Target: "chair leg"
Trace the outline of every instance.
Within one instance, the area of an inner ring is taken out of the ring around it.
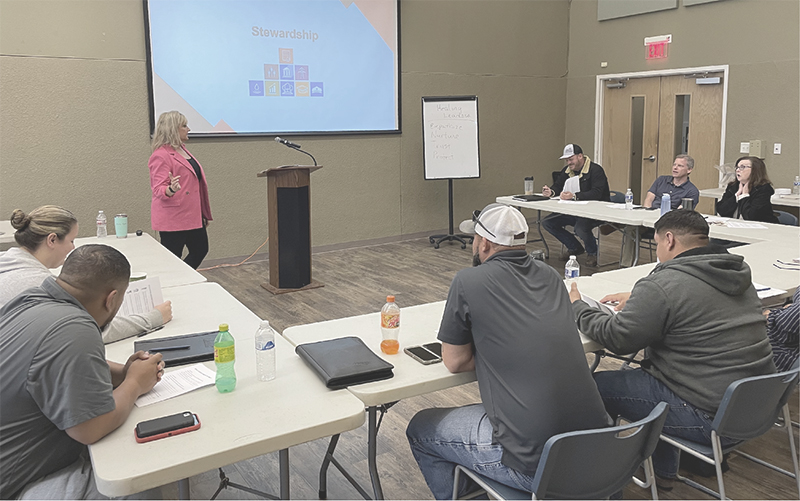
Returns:
[[[800,467],[798,464],[798,454],[796,449],[790,415],[789,405],[787,404],[783,408],[784,420],[790,443],[790,451],[792,455],[792,459],[794,468],[795,478],[798,490],[799,500],[800,498]]]
[[[722,500],[726,499],[724,487],[723,473],[721,467],[724,457],[722,453],[721,443],[719,438],[714,430],[712,430],[711,442],[714,456],[716,473],[718,481],[719,495]]]
[[[452,499],[457,501],[458,497],[458,487],[460,479],[460,475],[461,473],[460,468],[456,467],[455,469],[454,478],[453,488]]]

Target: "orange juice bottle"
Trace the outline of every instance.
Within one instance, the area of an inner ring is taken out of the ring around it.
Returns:
[[[397,354],[399,350],[399,342],[398,340],[400,328],[400,310],[396,303],[394,295],[388,295],[386,303],[381,310],[381,321],[382,341],[380,346],[383,353],[390,355]]]

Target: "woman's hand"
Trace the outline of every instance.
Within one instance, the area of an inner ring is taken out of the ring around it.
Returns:
[[[170,197],[177,193],[181,188],[179,180],[180,179],[180,175],[174,177],[170,171],[169,175],[170,183],[166,190],[166,196]]]

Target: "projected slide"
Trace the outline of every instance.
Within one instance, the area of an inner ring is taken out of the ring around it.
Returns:
[[[149,19],[149,42],[154,118],[166,111],[177,110],[187,116],[192,133],[260,133],[265,134],[364,131],[395,131],[399,130],[397,35],[397,0],[149,0],[147,4]]]

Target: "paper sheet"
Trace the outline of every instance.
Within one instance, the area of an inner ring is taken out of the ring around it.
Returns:
[[[616,316],[619,312],[613,309],[615,305],[604,304],[598,301],[582,293],[580,298],[590,306],[601,310]]]
[[[626,209],[626,204],[618,203],[611,203],[613,204],[609,204],[605,205],[609,208],[616,209]],[[639,205],[635,205],[635,204],[631,207],[635,208],[638,207],[642,207]]]
[[[753,282],[753,285],[757,292],[759,299],[764,299],[770,297],[781,295],[787,293],[787,291],[771,287]]]
[[[168,372],[164,374],[160,382],[156,384],[152,390],[138,398],[135,403],[136,407],[141,407],[166,400],[189,392],[199,388],[214,384],[215,376],[215,372],[209,369],[202,364],[196,364]]]
[[[768,227],[758,223],[749,222],[745,222],[737,220],[729,220],[726,224],[727,227],[732,228],[755,229],[768,229]]]
[[[564,187],[562,191],[568,191],[566,192],[576,193],[580,192],[579,176],[574,176],[569,178],[565,182]]]
[[[582,201],[566,200],[559,200],[559,202],[557,203],[568,204],[582,205],[586,205],[590,202],[586,201]]]
[[[126,292],[124,300],[118,314],[128,316],[135,314],[145,314],[153,310],[156,305],[164,302],[159,278],[156,276],[136,281],[130,283]]]

